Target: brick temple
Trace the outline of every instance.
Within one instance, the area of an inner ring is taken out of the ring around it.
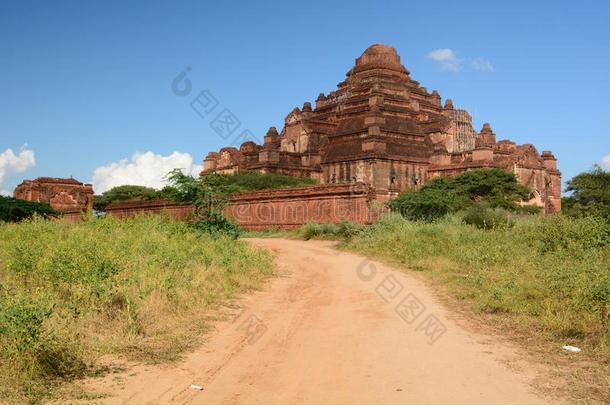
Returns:
[[[386,45],[376,44],[367,48],[334,91],[319,94],[314,107],[308,101],[300,108],[295,108],[286,116],[281,133],[274,126],[269,129],[261,146],[248,140],[238,148],[226,147],[206,155],[203,172],[234,173],[242,171],[257,171],[315,178],[332,195],[333,185],[356,184],[375,200],[384,201],[405,190],[415,190],[431,179],[440,176],[453,176],[472,169],[499,168],[514,173],[519,182],[532,190],[528,203],[542,207],[545,213],[559,212],[561,205],[561,178],[556,159],[550,151],[539,152],[532,144],[519,145],[509,140],[499,140],[487,122],[478,133],[472,126],[472,119],[467,110],[456,108],[449,98],[444,103],[436,90],[430,92],[411,77],[394,48]],[[266,212],[280,209],[284,200],[293,202],[310,195],[313,191],[297,190],[274,191],[275,198],[257,193],[238,197],[239,203],[230,213],[239,219],[247,210],[250,217],[253,209],[259,210],[263,200],[268,206]],[[280,220],[268,222],[280,224],[287,221]]]
[[[47,202],[56,211],[65,214],[74,214],[77,219],[81,212],[90,211],[93,209],[93,198],[94,192],[91,184],[85,184],[73,178],[62,178],[40,177],[33,180],[25,180],[14,189],[14,197],[18,199],[39,202]]]

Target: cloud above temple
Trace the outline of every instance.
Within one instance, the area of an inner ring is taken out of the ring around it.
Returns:
[[[13,193],[3,188],[5,179],[9,175],[23,172],[31,167],[35,166],[35,159],[34,152],[25,145],[20,149],[19,154],[15,154],[11,148],[8,148],[0,154],[0,195],[11,195]]]
[[[458,57],[458,52],[448,48],[439,48],[428,53],[427,57],[437,62],[442,70],[457,72],[461,70],[465,63],[477,72],[493,72],[494,68],[490,61],[482,57],[478,57],[473,59],[467,58],[462,58]]]
[[[123,159],[117,162],[112,162],[96,168],[93,173],[92,182],[96,194],[102,193],[116,186],[123,185],[138,185],[156,188],[161,188],[167,184],[166,177],[169,172],[177,167],[185,173],[197,176],[202,169],[202,166],[194,164],[193,158],[189,153],[174,152],[167,156],[156,154],[151,151],[145,152],[137,152],[129,159]]]
[[[603,157],[600,162],[600,165],[603,169],[608,170],[610,171],[610,154]]]
[[[457,56],[456,52],[451,49],[447,48],[443,48],[434,50],[428,53],[427,57],[438,62],[443,70],[458,71],[460,70],[464,61]]]
[[[491,63],[487,60],[479,57],[480,58],[476,58],[471,61],[471,65],[474,70],[482,72],[491,72],[495,71]]]

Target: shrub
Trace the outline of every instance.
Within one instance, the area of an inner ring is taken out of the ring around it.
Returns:
[[[44,217],[55,216],[59,215],[51,208],[50,204],[20,200],[10,197],[0,196],[0,221],[11,222],[18,222],[32,217],[35,215],[39,215]]]
[[[465,213],[462,219],[464,223],[475,226],[480,229],[491,229],[512,226],[513,222],[509,218],[507,212],[501,209],[491,209],[483,204],[479,203],[477,204],[473,204]]]
[[[418,220],[431,221],[439,219],[464,207],[467,203],[466,199],[457,195],[457,194],[449,191],[430,188],[431,189],[423,189],[418,192],[405,193],[390,202],[389,205],[392,211],[399,213],[406,218],[412,220]]]
[[[220,215],[217,213],[212,213],[204,217],[196,219],[193,224],[194,228],[201,232],[214,235],[219,233],[229,235],[235,239],[243,233],[243,229],[237,224],[227,219],[224,215]]]
[[[297,231],[297,234],[303,239],[308,240],[314,238],[329,238],[333,239],[340,238],[348,240],[361,233],[365,227],[364,225],[348,222],[350,221],[342,221],[338,223],[323,223],[309,222],[300,227]]]
[[[535,233],[535,238],[540,245],[539,249],[544,253],[551,252],[565,252],[570,255],[579,255],[592,249],[607,248],[610,246],[610,225],[602,219],[598,217],[592,216],[577,218],[562,215],[558,215],[541,222],[537,227],[531,230]]]
[[[348,240],[362,233],[366,226],[364,225],[347,221],[342,221],[337,224],[338,229],[337,230],[337,235]]]
[[[529,190],[518,183],[514,174],[498,169],[480,169],[466,172],[458,176],[437,178],[428,182],[418,191],[404,193],[389,203],[390,208],[395,212],[402,214],[406,219],[415,220],[433,221],[455,212],[467,209],[475,202],[483,203],[492,208],[501,208],[514,211],[531,212],[530,210],[520,208],[515,202],[528,197]]]

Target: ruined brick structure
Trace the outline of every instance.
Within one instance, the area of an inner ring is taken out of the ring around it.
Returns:
[[[90,211],[93,207],[93,188],[91,184],[85,184],[72,178],[67,179],[59,178],[41,177],[34,180],[25,180],[14,189],[14,197],[18,199],[39,202],[44,202],[49,203],[54,210],[66,214],[79,214],[84,211]]]
[[[204,161],[204,172],[234,173],[241,171],[268,172],[316,178],[322,185],[362,182],[376,190],[376,195],[395,195],[399,192],[416,189],[430,179],[439,176],[453,176],[472,169],[496,167],[515,173],[520,183],[532,189],[529,203],[541,206],[547,214],[560,211],[560,173],[557,169],[555,157],[548,150],[540,154],[532,144],[519,145],[507,140],[498,141],[489,124],[485,124],[479,133],[474,130],[471,117],[467,111],[455,108],[449,98],[443,105],[438,91],[430,92],[410,77],[409,71],[402,65],[395,48],[377,43],[364,51],[335,90],[327,94],[320,93],[313,108],[308,101],[300,108],[295,108],[286,116],[283,128],[280,133],[272,126],[266,134],[262,146],[247,141],[238,148],[229,147],[208,154]]]

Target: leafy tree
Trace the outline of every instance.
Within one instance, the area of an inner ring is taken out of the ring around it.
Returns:
[[[568,181],[566,191],[573,193],[568,197],[562,198],[562,211],[569,215],[578,216],[593,215],[603,217],[610,221],[610,172],[603,169],[597,165],[590,171],[581,173],[574,177]]]
[[[210,185],[210,179],[221,180],[216,174],[206,179],[207,176],[203,176],[197,179],[190,175],[186,175],[179,169],[175,169],[168,174],[168,179],[171,185],[175,190],[176,200],[182,202],[189,202],[195,206],[195,213],[196,219],[194,224],[195,228],[207,233],[213,233],[220,232],[229,234],[236,237],[241,233],[241,228],[227,219],[221,211],[228,200],[228,196],[222,187],[220,187],[212,181]]]
[[[452,177],[443,177],[431,180],[422,187],[419,191],[403,193],[397,198],[390,202],[391,209],[399,212],[408,219],[417,220],[433,220],[454,212],[466,209],[476,203],[482,204],[489,208],[502,208],[510,210],[522,210],[514,201],[528,199],[529,189],[519,184],[514,174],[500,169],[480,169],[466,172],[458,176]]]
[[[159,198],[158,193],[159,193],[156,189],[148,187],[135,185],[122,185],[113,188],[99,195],[94,196],[94,209],[100,211],[104,211],[107,205],[113,202],[139,200],[150,200]]]
[[[423,220],[428,221],[440,218],[450,213],[455,212],[467,205],[467,200],[452,191],[443,190],[439,190],[431,188],[427,189],[422,189],[416,192],[405,193],[390,202],[390,207],[393,211],[398,212],[406,218],[413,220]]]
[[[203,177],[207,179],[206,181],[223,184],[229,192],[234,190],[239,191],[250,191],[281,188],[292,187],[299,187],[317,184],[315,180],[310,178],[298,177],[269,173],[249,172],[244,172],[231,175],[210,174]]]
[[[228,220],[222,213],[224,207],[234,193],[241,192],[286,187],[295,187],[316,184],[313,179],[273,174],[253,172],[249,172],[226,175],[215,173],[206,174],[197,179],[192,176],[186,175],[179,169],[174,169],[167,177],[170,183],[168,195],[175,201],[193,203],[196,208],[196,227],[207,232],[215,232],[220,231],[235,235],[239,234],[239,227]]]
[[[178,191],[175,187],[171,186],[166,186],[161,189],[162,190],[157,191],[157,198],[166,200],[175,201],[179,201],[180,197]]]
[[[503,170],[494,168],[494,169],[475,170],[466,172],[461,175],[451,178],[453,185],[453,189],[457,194],[468,198],[473,201],[485,201],[490,207],[494,208],[499,207],[507,209],[517,209],[515,201],[528,199],[530,191],[527,187],[519,184],[514,174]],[[434,183],[429,186],[435,187]]]
[[[30,218],[36,214],[47,217],[52,216],[57,216],[57,214],[48,203],[41,203],[15,199],[16,198],[0,196],[0,221],[11,222],[18,222],[24,219]]]

